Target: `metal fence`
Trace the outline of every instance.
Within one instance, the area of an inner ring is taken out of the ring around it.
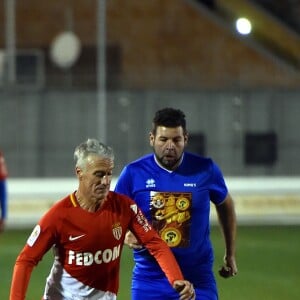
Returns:
[[[98,94],[94,91],[73,90],[42,90],[37,92],[25,91],[10,91],[0,93],[0,147],[5,154],[11,177],[36,177],[73,176],[73,151],[76,145],[89,137],[102,138],[100,132],[106,131],[107,143],[113,147],[116,153],[116,167],[115,172],[117,176],[124,164],[152,150],[148,143],[148,135],[154,113],[158,109],[168,106],[182,109],[186,114],[190,137],[189,150],[212,157],[221,167],[225,174],[229,176],[272,175],[276,176],[300,174],[300,138],[299,131],[300,91],[273,90],[196,92],[184,91],[180,92],[168,91],[121,91],[108,93],[106,110],[99,113]],[[105,126],[104,130],[98,126]],[[99,117],[104,119],[99,122]]]

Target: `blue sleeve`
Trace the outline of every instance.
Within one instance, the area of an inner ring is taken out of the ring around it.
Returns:
[[[7,215],[7,198],[6,181],[4,180],[0,180],[0,197],[1,213],[1,217],[2,219],[6,219]]]
[[[212,169],[212,175],[210,187],[210,198],[213,203],[217,205],[222,203],[227,195],[228,194],[228,190],[222,173],[219,167],[214,163],[213,162]]]
[[[127,168],[129,167],[125,167],[118,178],[114,191],[118,193],[123,194],[131,198],[132,198],[132,191],[130,178],[131,178],[129,169]]]

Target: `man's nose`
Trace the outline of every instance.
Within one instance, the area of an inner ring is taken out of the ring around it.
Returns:
[[[111,176],[109,175],[105,175],[101,178],[101,182],[104,184],[109,184],[111,180]]]
[[[166,147],[169,151],[169,149],[173,149],[174,148],[174,144],[173,141],[169,140],[171,141],[167,141],[167,146]]]

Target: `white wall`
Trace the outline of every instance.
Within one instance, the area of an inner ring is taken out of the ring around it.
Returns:
[[[245,177],[241,178],[229,177],[226,180],[229,190],[235,201],[236,210],[239,224],[300,224],[300,177]],[[77,182],[76,178],[59,178],[55,179],[45,178],[43,179],[31,178],[29,179],[9,179],[8,183],[9,201],[7,226],[10,228],[33,227],[42,215],[53,203],[74,191],[77,187]],[[211,217],[212,223],[216,223],[216,215],[213,207]],[[116,181],[114,177],[111,188],[113,189]]]

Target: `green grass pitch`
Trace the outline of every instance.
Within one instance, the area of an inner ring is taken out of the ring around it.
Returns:
[[[216,275],[219,290],[220,300],[249,300],[260,299],[269,300],[298,299],[299,295],[300,261],[299,257],[300,249],[300,226],[267,226],[263,227],[257,226],[240,226],[238,230],[237,256],[239,271],[238,276],[230,279],[223,279]],[[12,271],[13,265],[17,255],[23,246],[31,230],[31,229],[24,230],[8,230],[0,235],[0,300],[8,299]],[[45,278],[50,270],[52,258],[49,252],[40,263],[33,271],[26,300],[35,300],[40,299],[44,288]],[[130,250],[125,246],[122,256],[121,273],[121,282],[118,300],[130,300],[130,276],[132,265],[132,255]],[[212,239],[215,250],[215,269],[216,273],[222,262],[223,252],[223,246],[221,234],[218,227],[212,227]]]

